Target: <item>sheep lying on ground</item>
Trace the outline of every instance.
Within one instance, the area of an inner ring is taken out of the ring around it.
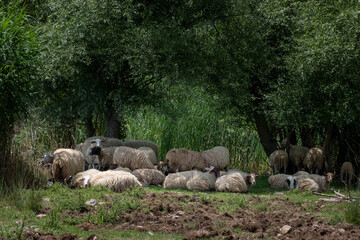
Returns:
[[[204,156],[199,152],[194,151],[185,149],[183,148],[179,148],[181,149],[173,149],[169,151],[166,155],[166,163],[169,169],[169,172],[173,173],[177,172],[188,171],[195,169],[202,171],[206,168],[210,168],[210,165]]]
[[[143,147],[148,147],[152,149],[155,153],[156,158],[158,158],[159,152],[159,146],[155,143],[151,141],[141,140],[126,140],[123,144],[123,146],[125,146],[138,149],[138,148]]]
[[[308,151],[304,160],[304,167],[306,167],[311,174],[315,173],[318,174],[322,174],[323,171],[325,166],[325,156],[323,152],[320,148],[315,148],[312,148]]]
[[[211,167],[205,170],[208,172],[199,172],[188,180],[186,184],[186,188],[189,190],[196,191],[207,191],[214,190],[215,188],[215,183],[220,173],[220,169],[218,168]]]
[[[295,188],[300,189],[302,191],[311,191],[320,192],[320,188],[319,186],[313,179],[309,178],[303,178],[296,180],[296,176],[295,179]]]
[[[166,177],[164,181],[163,186],[166,189],[187,189],[186,183],[193,177],[202,173],[203,172],[201,172],[197,170],[193,170],[191,171],[187,171],[175,173],[171,173],[168,175]]]
[[[82,171],[84,167],[84,159],[82,153],[76,150],[70,149],[65,149],[56,153],[54,156],[54,158],[52,166],[52,174],[54,178],[54,181],[58,181],[62,182],[67,181],[70,177],[75,175],[77,173]]]
[[[291,175],[283,174],[277,174],[275,175],[271,175],[268,179],[268,181],[271,186],[271,188],[280,188],[289,189],[289,181],[291,185],[291,180],[293,180],[292,176]]]
[[[301,175],[294,177],[296,181],[299,181],[299,179],[308,178],[309,178],[315,181],[319,186],[319,191],[322,192],[326,191],[330,183],[332,182],[334,175],[333,173],[328,173],[324,175],[326,176],[322,176],[315,174],[305,175]]]
[[[244,193],[248,192],[247,185],[244,179],[240,173],[238,172],[230,172],[220,177],[216,180],[215,187],[216,191],[223,192],[235,192]]]
[[[154,169],[154,166],[150,160],[147,156],[144,151],[128,147],[122,146],[116,149],[113,156],[113,163],[118,165],[122,167],[126,167],[132,170],[147,168],[148,169]]]
[[[221,170],[225,170],[226,171],[230,163],[230,160],[229,149],[226,148],[221,146],[218,146],[213,148],[202,152],[201,154],[207,161],[210,166],[212,166]]]
[[[92,187],[93,186],[104,186],[110,189],[115,192],[121,192],[129,188],[137,186],[142,186],[135,176],[130,173],[122,171],[115,171],[109,170],[104,172],[100,172],[92,177],[89,181],[89,185]]]
[[[69,187],[74,188],[84,188],[88,187],[89,183],[89,180],[95,175],[99,173],[100,173],[100,171],[96,169],[91,169],[81,172],[78,173],[69,180],[71,180],[69,186]]]
[[[162,185],[165,179],[165,175],[160,171],[155,169],[138,169],[132,172],[132,173],[139,181],[143,186],[152,185]]]
[[[280,172],[282,168],[284,173],[288,172],[287,171],[288,165],[289,164],[288,155],[285,151],[281,150],[277,150],[273,152],[269,157],[270,166],[273,168],[274,173],[280,173]]]
[[[255,185],[256,183],[256,177],[259,177],[254,173],[247,173],[243,171],[236,169],[232,169],[227,172],[228,173],[233,173],[235,172],[240,173],[244,180],[247,186],[251,185]]]
[[[155,169],[159,170],[160,171],[166,176],[170,173],[169,172],[168,165],[166,164],[162,161],[161,161],[157,163],[155,167]]]
[[[100,166],[100,170],[108,170],[113,162],[113,157],[114,153],[117,148],[118,147],[114,147],[102,148],[98,146],[94,146],[96,147],[90,148],[90,152],[89,154],[90,156],[97,155]]]
[[[132,172],[129,168],[125,168],[120,166],[117,164],[112,164],[109,169],[110,170],[119,171],[123,171],[131,173]]]
[[[294,176],[307,175],[309,175],[309,173],[305,171],[299,171],[294,174],[292,175]]]
[[[350,186],[351,188],[351,183],[354,176],[354,170],[353,166],[351,162],[344,162],[342,165],[341,169],[340,176],[341,181],[347,184],[349,188]]]

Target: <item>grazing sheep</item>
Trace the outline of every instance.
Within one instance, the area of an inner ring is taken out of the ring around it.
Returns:
[[[62,182],[67,181],[70,177],[75,175],[77,173],[82,171],[84,167],[84,159],[82,153],[76,150],[70,149],[65,149],[56,153],[54,156],[54,158],[52,166],[52,174],[54,178],[54,181],[58,181]]]
[[[301,190],[302,191],[309,191],[320,192],[320,188],[318,184],[312,179],[310,178],[306,178],[296,179],[296,177],[295,176],[296,184],[296,188]]]
[[[115,192],[121,192],[131,187],[139,186],[141,187],[142,186],[135,176],[130,173],[123,171],[117,171],[107,170],[109,171],[100,172],[92,177],[89,181],[89,185],[92,187],[93,186],[104,186],[110,189]]]
[[[88,138],[84,141],[82,148],[82,153],[85,159],[85,163],[84,170],[88,169],[89,168],[99,168],[100,164],[97,156],[92,156],[90,155],[91,149],[92,148],[96,146],[104,148],[115,147],[122,146],[123,144],[124,143],[120,140],[115,138],[110,138],[99,136],[96,136]]]
[[[154,169],[154,166],[144,151],[129,147],[121,146],[116,149],[113,156],[113,163],[118,165],[122,167],[126,167],[132,170],[140,169],[145,168],[150,169]]]
[[[309,173],[305,171],[299,171],[294,174],[292,175],[294,176],[307,175],[309,175]]]
[[[187,171],[175,173],[171,173],[168,175],[166,177],[164,181],[163,186],[166,189],[187,189],[187,187],[186,185],[189,180],[196,175],[198,175],[202,173],[204,173],[197,170],[193,170],[191,171]]]
[[[221,169],[212,167],[207,169],[206,168],[207,172],[200,172],[192,177],[187,181],[186,186],[188,190],[197,191],[207,191],[214,190],[215,188],[215,183],[220,174],[220,170]]]
[[[206,159],[210,166],[212,166],[221,170],[225,170],[226,171],[230,163],[230,158],[229,151],[226,147],[218,146],[211,149],[204,151],[201,153],[204,158]]]
[[[216,191],[223,192],[231,192],[246,193],[248,192],[247,185],[245,182],[244,178],[242,176],[239,172],[230,172],[218,178],[215,183],[215,187]]]
[[[232,169],[228,171],[228,173],[232,173],[236,172],[241,174],[241,175],[245,181],[248,187],[250,185],[255,185],[256,183],[256,177],[257,177],[259,176],[254,173],[247,173],[240,170],[234,169]]]
[[[298,182],[300,180],[298,179],[309,178],[315,181],[319,186],[320,193],[326,191],[330,183],[332,182],[334,175],[333,173],[328,173],[324,175],[326,176],[316,175],[318,174],[300,175],[295,177],[295,178]]]
[[[289,162],[288,155],[285,151],[281,150],[276,150],[269,156],[269,160],[270,164],[273,169],[274,173],[280,173],[281,169],[283,169],[283,172],[286,173]]]
[[[287,182],[291,181],[292,178],[292,176],[291,175],[283,174],[277,174],[275,175],[271,175],[268,179],[268,183],[270,184],[271,188],[280,188],[289,189],[289,183]],[[290,176],[291,178],[289,178]]]
[[[351,183],[354,176],[355,176],[354,171],[354,170],[353,166],[351,162],[344,162],[342,165],[341,169],[340,176],[341,181],[347,184],[349,188],[350,186],[351,188]]]
[[[306,155],[305,159],[304,160],[304,164],[303,164],[311,174],[315,173],[318,174],[322,174],[323,171],[325,166],[325,156],[323,152],[320,148],[318,148],[314,147],[316,148],[311,148]]]
[[[165,179],[165,175],[160,171],[155,169],[138,169],[132,172],[132,173],[139,181],[143,186],[150,185],[162,185]]]
[[[293,173],[302,169],[304,160],[309,150],[309,148],[301,146],[294,145],[290,145],[289,154],[289,162],[293,168]]]
[[[89,181],[93,176],[99,173],[100,173],[100,171],[96,169],[90,169],[85,171],[77,173],[75,176],[70,179],[70,182],[69,187],[74,188],[84,188],[88,187]]]
[[[140,150],[144,152],[146,156],[146,158],[148,158],[152,163],[152,164],[156,165],[157,163],[157,158],[155,153],[153,149],[149,147],[141,147],[137,149]]]
[[[170,172],[174,173],[175,172],[189,171],[195,169],[202,171],[206,168],[210,168],[210,165],[204,156],[199,152],[194,151],[185,149],[183,148],[179,148],[181,149],[173,149],[169,151],[166,155],[166,163],[168,167]]]
[[[113,157],[114,153],[117,148],[118,147],[112,147],[102,148],[98,146],[94,146],[96,147],[90,148],[90,152],[89,154],[90,156],[97,155],[100,166],[100,170],[108,170],[113,162]]]
[[[147,147],[152,148],[155,153],[156,158],[158,158],[159,152],[159,146],[155,143],[151,141],[141,140],[126,140],[123,144],[123,146],[125,146],[138,149],[138,148],[143,147]]]

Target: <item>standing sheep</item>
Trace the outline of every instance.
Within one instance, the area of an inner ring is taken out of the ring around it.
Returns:
[[[54,181],[66,182],[70,177],[75,175],[77,173],[82,171],[84,167],[84,161],[82,153],[76,150],[70,149],[65,149],[60,152],[57,152],[54,156],[54,158],[52,166],[52,174],[54,178]]]
[[[195,169],[202,171],[206,170],[204,169],[210,167],[210,165],[204,156],[199,152],[194,151],[185,149],[183,148],[179,148],[181,149],[173,149],[169,151],[166,155],[166,163],[168,167],[170,172],[174,173],[175,172],[189,171]]]
[[[289,161],[293,168],[293,173],[302,169],[304,160],[309,150],[309,148],[301,146],[294,145],[290,145],[289,152]]]
[[[132,172],[132,173],[139,181],[143,186],[150,185],[162,185],[165,179],[165,175],[160,171],[155,169],[138,169]]]
[[[141,187],[142,186],[135,176],[130,173],[123,171],[115,171],[109,170],[104,172],[100,172],[92,177],[89,181],[89,185],[92,187],[93,186],[103,186],[108,188],[115,192],[121,192],[131,187],[139,186]]]
[[[148,147],[141,147],[137,149],[140,150],[144,152],[146,156],[146,158],[150,160],[152,163],[152,164],[156,165],[157,163],[157,159],[156,154],[152,148]]]
[[[245,182],[244,178],[242,176],[239,172],[230,172],[220,177],[216,180],[215,187],[216,191],[223,192],[231,192],[246,193],[248,192],[247,185]]]
[[[201,153],[204,158],[206,159],[210,166],[212,166],[221,170],[227,171],[226,170],[230,163],[230,158],[229,149],[226,148],[221,146],[218,146],[211,149],[204,151]]]
[[[140,169],[145,168],[150,169],[154,169],[154,166],[150,160],[147,156],[144,151],[129,147],[121,146],[116,149],[113,156],[113,163],[118,165],[122,167],[126,167],[132,170]]]
[[[90,148],[90,152],[89,154],[90,156],[97,155],[100,166],[100,170],[108,170],[113,162],[113,157],[115,150],[119,147],[113,147],[101,148],[100,146],[96,146],[92,148]]]
[[[351,183],[354,176],[354,170],[353,166],[351,162],[344,162],[342,165],[341,169],[340,176],[341,181],[347,184],[349,188],[351,187]]]
[[[143,147],[147,147],[152,148],[155,153],[156,157],[157,158],[158,158],[159,152],[159,146],[155,143],[151,141],[141,140],[126,140],[123,144],[123,146],[125,146],[138,149],[138,148]]]
[[[318,174],[322,174],[323,171],[325,166],[325,155],[321,149],[314,147],[316,148],[311,148],[306,155],[305,159],[304,160],[304,165],[311,174],[315,173]]]
[[[270,164],[273,169],[274,173],[280,173],[281,169],[283,169],[283,172],[286,173],[289,162],[288,155],[285,151],[281,150],[276,150],[269,156],[269,160]]]

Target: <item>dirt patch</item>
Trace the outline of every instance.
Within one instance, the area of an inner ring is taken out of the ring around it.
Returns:
[[[322,219],[320,214],[310,214],[305,212],[309,205],[300,203],[292,202],[285,198],[279,197],[270,199],[265,197],[253,196],[249,198],[243,208],[232,212],[219,212],[215,206],[223,201],[216,199],[202,199],[195,195],[191,196],[172,192],[165,192],[159,194],[151,193],[147,194],[141,201],[141,208],[135,211],[120,214],[117,218],[117,223],[110,225],[106,225],[106,229],[110,228],[117,231],[132,230],[183,234],[185,239],[209,238],[226,239],[257,239],[261,238],[284,239],[360,239],[360,228],[353,225],[345,223],[339,223],[333,226]],[[56,237],[50,234],[34,232],[30,239],[72,239],[71,236],[60,236]],[[85,222],[77,226],[80,229],[87,231],[105,228],[104,226],[94,224],[89,222]],[[312,209],[320,209],[321,205],[327,203],[312,203]],[[280,229],[286,225],[290,227],[285,233],[281,233]],[[67,212],[66,214],[76,217],[74,212]],[[114,197],[108,196],[106,200],[109,201]],[[92,210],[96,215],[96,207]],[[76,213],[80,215],[83,213]]]

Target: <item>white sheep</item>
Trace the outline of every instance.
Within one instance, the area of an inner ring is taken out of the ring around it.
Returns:
[[[288,182],[293,180],[293,178],[291,175],[283,174],[278,174],[274,175],[271,175],[268,179],[268,183],[270,184],[271,188],[282,188],[289,189],[289,183]],[[293,187],[291,186],[290,186],[291,189]]]
[[[55,154],[63,151],[67,151],[67,148],[61,148],[57,149],[53,152],[52,153],[48,152],[44,154],[42,162],[43,166],[44,165],[48,163],[53,163],[54,158]]]
[[[323,171],[325,166],[325,155],[322,150],[322,149],[315,147],[313,148],[311,148],[307,153],[303,163],[304,167],[305,167],[309,170],[311,174],[315,173],[318,174],[322,174]]]
[[[207,172],[198,172],[188,180],[186,184],[186,188],[189,190],[196,191],[207,191],[214,190],[215,188],[215,183],[220,174],[220,169],[218,168],[211,167],[206,169]]]
[[[132,172],[132,173],[139,181],[143,186],[150,185],[162,185],[165,179],[165,175],[160,171],[155,169],[138,169]]]
[[[84,167],[84,159],[82,153],[76,150],[70,149],[63,149],[63,150],[54,154],[54,158],[52,166],[52,174],[54,178],[54,181],[61,181],[59,182],[67,181],[70,177],[75,175],[77,173],[82,171]]]
[[[299,171],[294,174],[292,175],[294,176],[307,175],[309,175],[309,173],[305,171]]]
[[[302,191],[309,191],[320,192],[320,188],[319,186],[313,179],[309,178],[302,178],[298,179],[295,177],[294,176],[295,182],[295,188],[300,189]]]
[[[275,174],[276,173],[280,173],[281,169],[283,169],[283,172],[286,173],[287,171],[288,166],[289,162],[288,155],[285,151],[281,150],[275,150],[269,157],[270,166],[273,168]]]
[[[235,172],[240,173],[244,180],[247,185],[248,186],[257,184],[256,183],[256,177],[257,177],[259,176],[254,173],[247,173],[243,171],[236,169],[231,169],[226,173],[233,173]]]
[[[157,159],[159,155],[159,146],[155,143],[151,141],[141,140],[125,140],[127,141],[123,142],[123,146],[125,146],[138,149],[138,148],[143,147],[147,147],[152,148],[155,153]]]
[[[140,169],[145,168],[150,169],[154,169],[154,166],[150,160],[147,156],[144,151],[129,147],[121,146],[116,149],[113,156],[113,163],[118,165],[122,167],[126,167],[132,170]]]
[[[230,163],[230,158],[229,149],[225,147],[221,146],[217,146],[213,148],[202,152],[202,156],[206,159],[209,165],[220,169],[220,170],[224,170],[226,171]]]
[[[330,183],[332,182],[334,175],[333,173],[328,173],[324,175],[326,176],[316,175],[318,174],[301,175],[294,177],[297,180],[295,181],[299,181],[299,179],[308,178],[309,178],[315,181],[319,186],[320,193],[326,191]]]
[[[95,175],[99,173],[100,173],[100,171],[96,169],[90,169],[85,171],[77,173],[76,175],[71,178],[70,185],[71,188],[84,188],[88,187],[89,183],[89,180]]]
[[[142,184],[138,181],[136,177],[130,173],[123,171],[117,171],[107,170],[109,171],[100,172],[92,177],[89,181],[89,185],[92,187],[95,186],[103,186],[108,188],[115,192],[121,192],[129,188],[137,186],[142,187]]]
[[[186,183],[193,177],[197,175],[203,173],[197,170],[193,170],[191,171],[187,171],[175,173],[171,173],[168,175],[166,177],[164,181],[163,186],[166,189],[187,189]]]
[[[351,188],[351,183],[353,178],[355,175],[354,169],[352,163],[350,162],[344,162],[342,165],[341,169],[340,176],[341,181],[347,184],[349,188],[350,186]]]
[[[118,164],[112,164],[109,169],[110,170],[119,171],[123,171],[131,173],[132,172],[129,168],[118,166]]]
[[[189,171],[195,169],[202,171],[205,171],[205,168],[209,168],[210,166],[209,162],[206,159],[200,152],[198,152],[182,148],[178,149],[173,149],[167,152],[166,157],[166,163],[168,167],[169,172],[176,173],[176,172]]]
[[[137,149],[140,150],[144,152],[146,156],[146,158],[150,160],[152,163],[152,164],[156,165],[158,161],[157,162],[157,158],[156,154],[152,148],[148,147],[141,147]]]
[[[230,172],[218,178],[215,183],[215,187],[216,191],[223,192],[229,192],[246,193],[248,192],[247,185],[244,179],[240,173],[238,172]]]

